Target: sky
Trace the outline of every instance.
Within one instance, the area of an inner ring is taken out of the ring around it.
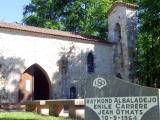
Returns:
[[[29,4],[31,0],[1,0],[0,7],[0,21],[12,23],[16,22],[21,23],[21,22],[23,15],[23,10],[24,6]]]

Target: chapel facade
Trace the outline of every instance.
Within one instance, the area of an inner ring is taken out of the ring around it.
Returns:
[[[6,94],[6,98],[5,101],[1,100],[0,102],[6,102],[13,103],[22,102],[28,100],[32,100],[63,99],[67,99],[84,98],[85,92],[84,94],[85,83],[87,80],[87,76],[91,74],[106,74],[118,77],[133,83],[133,65],[135,49],[136,33],[136,25],[137,21],[136,14],[136,5],[117,2],[113,4],[113,5],[107,14],[108,14],[108,41],[103,41],[95,38],[82,36],[74,33],[60,31],[34,27],[23,25],[0,22],[0,91]]]

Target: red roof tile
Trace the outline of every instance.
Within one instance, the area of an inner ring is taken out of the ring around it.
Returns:
[[[75,38],[75,40],[77,39],[81,40],[90,41],[103,43],[108,44],[112,44],[112,43],[105,40],[98,39],[94,37],[89,37],[77,34],[77,33],[66,32],[64,31],[55,30],[44,28],[35,27],[31,26],[24,25],[13,23],[0,22],[0,28],[12,29],[15,30],[24,31],[37,33],[50,35],[64,37],[71,38]]]
[[[119,2],[114,2],[111,8],[108,10],[107,15],[109,15],[113,10],[116,6],[122,6],[133,9],[137,9],[138,7],[138,5],[129,3]]]

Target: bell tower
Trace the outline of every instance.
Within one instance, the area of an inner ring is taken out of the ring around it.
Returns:
[[[114,43],[113,51],[114,55],[113,56],[114,72],[116,76],[123,79],[130,80],[130,82],[135,82],[133,81],[134,77],[134,65],[133,65],[135,58],[135,49],[136,39],[137,29],[136,31],[137,25],[137,21],[136,10],[138,6],[133,4],[126,3],[120,2],[115,2],[112,6],[108,13],[108,24],[109,26],[108,30],[109,30],[108,34],[108,38],[110,42]]]

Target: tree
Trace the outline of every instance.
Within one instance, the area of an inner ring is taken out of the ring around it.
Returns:
[[[96,36],[101,38],[106,39],[107,24],[106,15],[107,10],[111,7],[112,3],[117,0],[32,0],[30,4],[26,6],[25,5],[23,16],[24,14],[23,22],[24,24],[41,27],[55,29],[79,33],[83,35],[89,35]],[[123,0],[126,2],[135,2],[135,0]]]
[[[160,73],[159,75],[160,69],[160,6],[160,1],[158,0],[150,1],[152,0],[141,0],[139,3],[139,15],[140,21],[139,26],[140,24],[139,30],[140,34],[139,35],[137,43],[137,76],[139,80],[140,84],[141,84],[154,87],[160,87]]]

